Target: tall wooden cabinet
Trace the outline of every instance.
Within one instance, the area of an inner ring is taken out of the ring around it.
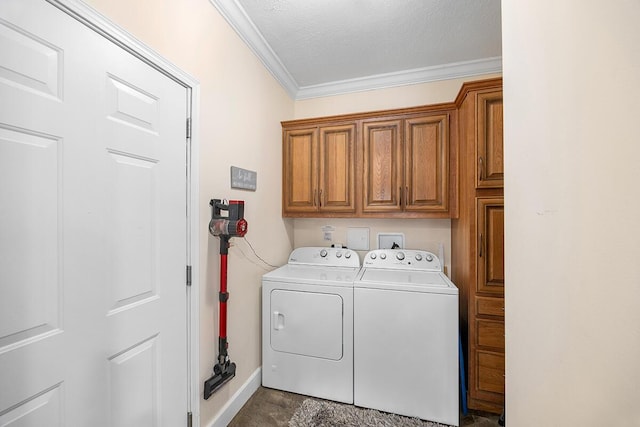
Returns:
[[[500,412],[504,404],[505,343],[504,330],[504,263],[503,130],[502,79],[492,79],[464,84],[457,99],[459,118],[460,177],[459,186],[459,217],[452,220],[452,280],[460,289],[460,308],[462,333],[466,340],[466,358],[468,377],[468,404],[469,408]]]

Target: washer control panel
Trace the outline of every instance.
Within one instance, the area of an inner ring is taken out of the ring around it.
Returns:
[[[344,248],[318,247],[301,247],[296,249],[290,254],[288,262],[290,264],[319,265],[323,266],[344,267],[360,267],[360,260],[358,254],[352,250]]]
[[[363,267],[384,268],[393,268],[421,270],[438,271],[442,271],[442,266],[438,257],[434,254],[428,251],[405,249],[377,249],[369,252],[364,256]]]

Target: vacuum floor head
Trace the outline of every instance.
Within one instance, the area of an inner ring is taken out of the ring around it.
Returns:
[[[225,384],[229,381],[235,376],[236,368],[236,363],[228,363],[222,366],[219,364],[214,365],[214,375],[204,382],[204,399],[206,400],[214,393]]]

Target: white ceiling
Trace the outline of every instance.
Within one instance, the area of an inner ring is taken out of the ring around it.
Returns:
[[[300,99],[483,74],[501,71],[501,23],[500,0],[210,0],[214,5],[294,99]]]

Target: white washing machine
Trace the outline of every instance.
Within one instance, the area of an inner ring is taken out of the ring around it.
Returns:
[[[353,403],[353,283],[360,268],[359,256],[356,252],[347,249],[316,247],[304,247],[293,250],[287,264],[262,276],[262,386],[347,403]]]
[[[442,271],[440,260],[432,253],[419,250],[398,250],[382,249],[369,252],[364,258],[362,268],[354,284],[354,401],[355,405],[446,424],[459,426],[458,365],[458,289]]]

